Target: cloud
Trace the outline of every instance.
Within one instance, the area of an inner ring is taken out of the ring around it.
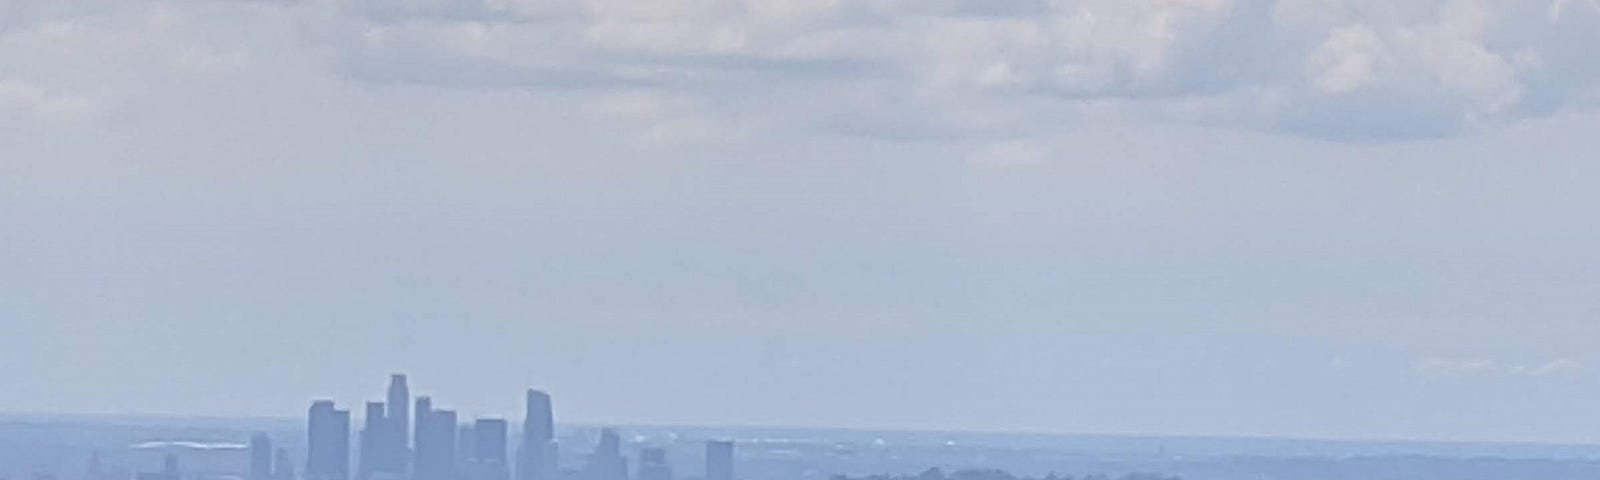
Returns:
[[[1349,26],[1336,31],[1307,59],[1307,72],[1314,86],[1321,92],[1335,94],[1350,92],[1376,81],[1378,63],[1387,56],[1382,42],[1369,26]]]
[[[1535,113],[1527,105],[1530,79],[1553,69],[1569,69],[1579,38],[1543,43],[1539,28],[1557,19],[1589,26],[1581,41],[1600,42],[1600,19],[1571,16],[1572,2],[1543,3],[1479,0],[1285,0],[1037,1],[988,6],[966,1],[762,2],[740,0],[616,1],[501,1],[478,3],[471,13],[442,16],[417,7],[366,3],[357,11],[415,35],[405,46],[379,54],[397,74],[416,81],[459,84],[444,66],[472,60],[514,69],[535,65],[553,72],[587,72],[596,77],[699,91],[709,101],[737,90],[759,98],[798,94],[826,103],[827,86],[874,89],[887,109],[907,95],[953,105],[993,102],[1016,105],[1054,103],[1054,113],[1077,111],[1092,102],[1112,112],[1149,112],[1151,99],[1170,101],[1172,111],[1155,115],[1343,139],[1434,137],[1511,122]],[[1234,103],[1209,116],[1177,111],[1190,100],[1220,96]],[[1552,80],[1567,91],[1592,90],[1597,76],[1588,73]],[[1013,128],[1049,131],[1049,111],[1017,118]],[[354,57],[373,56],[383,43],[348,43]],[[762,114],[792,120],[794,112],[775,109]],[[1577,96],[1541,100],[1566,105]],[[408,15],[431,18],[424,22],[405,22]]]
[[[283,6],[200,2],[78,2],[68,3],[21,1],[7,6],[19,15],[0,25],[0,94],[0,107],[27,111],[47,119],[80,123],[109,117],[128,100],[141,98],[149,89],[178,84],[189,85],[209,79],[244,73],[255,66],[254,50],[263,47],[266,39],[255,36],[262,21],[271,21],[273,9]]]
[[[1419,361],[1412,369],[1414,373],[1425,376],[1467,376],[1494,373],[1501,370],[1499,363],[1493,360],[1483,359],[1463,359],[1431,357]]]
[[[1527,377],[1557,377],[1577,375],[1585,372],[1589,369],[1586,364],[1572,359],[1557,359],[1535,364],[1508,364],[1500,361],[1488,359],[1428,357],[1413,365],[1412,372],[1418,375],[1432,377],[1506,376]]]
[[[873,135],[888,140],[964,137],[990,143],[1017,136],[1050,137],[1084,124],[1125,120],[1190,123],[1354,141],[1440,137],[1487,129],[1568,110],[1592,108],[1600,77],[1584,46],[1600,42],[1600,10],[1593,1],[1449,0],[1024,0],[850,1],[754,0],[531,0],[296,2],[126,2],[72,10],[27,0],[0,35],[0,49],[24,50],[50,31],[66,31],[84,64],[61,70],[82,73],[98,58],[129,72],[153,68],[131,60],[169,57],[162,63],[197,74],[233,73],[258,66],[260,42],[288,40],[302,56],[330,59],[328,74],[361,82],[457,88],[568,89],[599,99],[639,91],[684,98],[700,106],[703,115],[662,130],[710,133],[719,125],[752,122],[774,133]],[[229,21],[246,23],[270,17],[296,26],[280,32],[297,38],[276,39],[230,31]],[[71,55],[30,56],[14,72],[73,62]],[[21,78],[36,84],[52,84],[44,78]],[[908,111],[905,115],[859,112]]]
[[[249,447],[243,444],[222,442],[211,442],[176,440],[159,440],[136,443],[127,447],[136,450],[154,450],[175,449],[198,450],[242,450]]]
[[[1579,374],[1587,371],[1587,365],[1571,359],[1557,359],[1545,363],[1533,365],[1519,365],[1511,367],[1510,374],[1535,377],[1544,377],[1565,376]]]
[[[85,121],[100,113],[102,105],[98,100],[88,95],[64,92],[54,92],[25,82],[0,80],[0,111],[10,108],[17,109],[53,120],[72,122]]]

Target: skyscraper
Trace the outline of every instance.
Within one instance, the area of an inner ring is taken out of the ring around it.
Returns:
[[[548,394],[539,390],[529,389],[526,393],[524,429],[524,437],[540,442],[554,440],[554,429],[552,400]]]
[[[613,430],[608,428],[601,431],[600,438],[595,450],[591,455],[585,470],[585,480],[627,480],[628,476],[626,459],[621,455],[621,447],[620,436]]]
[[[705,449],[706,470],[705,480],[734,480],[734,443],[730,441],[707,441]]]
[[[517,480],[554,480],[558,459],[554,453],[554,424],[551,398],[547,393],[530,388],[526,393],[525,413],[522,440],[518,449],[517,462]]]
[[[250,466],[248,480],[272,480],[273,462],[273,452],[271,439],[264,433],[254,433],[249,442]]]
[[[414,402],[415,407],[412,409],[413,423],[412,454],[412,460],[415,464],[416,451],[420,449],[420,445],[422,434],[422,424],[427,420],[427,416],[432,409],[431,397],[425,396],[418,396]]]
[[[391,463],[388,443],[392,441],[391,434],[393,426],[386,412],[386,405],[382,402],[367,402],[365,412],[363,429],[359,432],[358,449],[358,479],[365,480],[376,472],[387,472]]]
[[[402,471],[406,462],[409,450],[410,428],[409,406],[411,401],[406,374],[392,374],[387,394],[388,416],[392,431],[385,444],[389,454]]]
[[[472,428],[473,453],[468,463],[467,480],[509,480],[509,466],[507,462],[507,440],[508,422],[503,419],[484,418],[476,420]]]
[[[635,480],[673,480],[673,472],[670,464],[667,460],[665,448],[646,448],[641,450]]]
[[[308,426],[308,450],[305,475],[307,480],[349,480],[349,451],[350,417],[348,410],[338,410],[333,402],[328,400],[320,400],[313,403],[309,411]]]
[[[476,456],[474,424],[468,422],[458,423],[457,444],[457,475],[463,478],[470,478],[471,468]]]
[[[505,463],[507,456],[507,441],[508,423],[505,419],[481,418],[476,420],[474,425],[475,449],[474,459],[481,461],[495,461]]]
[[[456,480],[456,475],[458,422],[456,413],[448,410],[433,410],[430,403],[425,411],[419,401],[418,420],[415,426],[416,435],[413,475],[413,480]]]

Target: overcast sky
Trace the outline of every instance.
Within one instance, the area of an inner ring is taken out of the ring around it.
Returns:
[[[311,397],[376,400],[390,371],[410,371],[414,390],[467,414],[513,414],[527,386],[551,390],[561,419],[577,421],[1600,442],[1600,60],[1600,4],[1587,0],[416,0],[289,1],[0,0],[0,411],[300,416]]]

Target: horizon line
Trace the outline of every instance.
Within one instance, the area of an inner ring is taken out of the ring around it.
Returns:
[[[1133,432],[1070,432],[1039,430],[958,429],[936,427],[810,426],[764,424],[704,424],[661,422],[608,422],[582,420],[556,423],[558,429],[644,428],[661,429],[678,428],[701,429],[825,431],[864,433],[940,434],[1081,438],[1140,439],[1300,442],[1355,445],[1368,444],[1551,447],[1575,447],[1600,449],[1600,442],[1519,440],[1409,438],[1385,437],[1322,437],[1310,435],[1169,433]],[[28,412],[0,410],[0,423],[37,423],[73,424],[72,420],[111,419],[226,421],[253,421],[302,422],[304,418],[293,416],[154,413],[68,412]],[[512,418],[498,415],[486,415],[478,418]],[[108,426],[134,426],[110,424]]]

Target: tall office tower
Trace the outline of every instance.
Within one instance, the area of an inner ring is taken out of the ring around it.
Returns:
[[[705,480],[734,480],[734,443],[730,441],[707,441],[705,449],[706,470]]]
[[[507,438],[508,424],[505,419],[477,419],[472,428],[473,442],[473,454],[469,463],[468,480],[509,480],[509,465],[507,461]]]
[[[462,423],[458,425],[457,442],[457,471],[458,475],[464,477],[468,476],[469,470],[469,464],[474,461],[476,454],[476,440],[474,432],[474,425],[471,423]]]
[[[666,457],[666,450],[662,448],[645,448],[640,451],[639,463],[637,469],[636,480],[673,480],[673,472],[671,466]]]
[[[473,428],[475,440],[474,445],[475,454],[473,458],[482,461],[497,461],[505,464],[507,457],[507,442],[508,422],[503,419],[481,418],[476,420]]]
[[[249,480],[272,480],[273,460],[272,442],[265,433],[254,433],[249,442],[250,459]]]
[[[558,459],[552,454],[554,438],[554,428],[551,398],[546,392],[530,389],[526,393],[526,402],[522,441],[518,449],[517,462],[517,480],[555,480],[554,475],[558,467]]]
[[[275,451],[275,459],[273,469],[273,480],[296,480],[295,467],[287,449],[280,448]]]
[[[458,424],[456,412],[446,410],[433,410],[429,404],[427,410],[422,410],[420,402],[418,411],[421,415],[415,425],[416,437],[413,473],[413,480],[456,480],[457,446],[457,432]]]
[[[526,394],[524,429],[524,436],[540,443],[554,439],[554,430],[553,413],[551,397],[545,392],[529,389]]]
[[[628,480],[626,459],[621,455],[621,444],[619,435],[612,429],[602,429],[599,442],[595,450],[591,455],[585,471],[585,480]]]
[[[409,422],[411,421],[408,408],[411,402],[406,374],[392,374],[387,394],[389,419],[393,429],[390,442],[387,446],[396,460],[403,466],[409,449],[408,444],[410,436]]]
[[[326,400],[315,401],[309,411],[307,455],[305,474],[306,480],[349,480],[349,453],[350,415],[348,410],[338,410],[332,401]]]
[[[370,477],[374,472],[386,472],[390,462],[387,457],[389,453],[387,444],[389,440],[388,433],[393,428],[386,413],[386,405],[382,402],[367,402],[364,420],[364,426],[359,434],[358,445],[358,479],[364,480]]]
[[[541,466],[541,473],[543,480],[562,480],[566,478],[559,466],[559,459],[561,458],[559,452],[559,442],[552,440],[545,444],[543,451],[543,458],[550,459]]]
[[[412,409],[413,423],[412,454],[412,462],[415,463],[415,451],[419,448],[417,444],[420,442],[422,436],[421,431],[421,426],[426,420],[427,415],[432,411],[432,407],[431,398],[427,396],[418,396],[414,402],[415,407]]]

